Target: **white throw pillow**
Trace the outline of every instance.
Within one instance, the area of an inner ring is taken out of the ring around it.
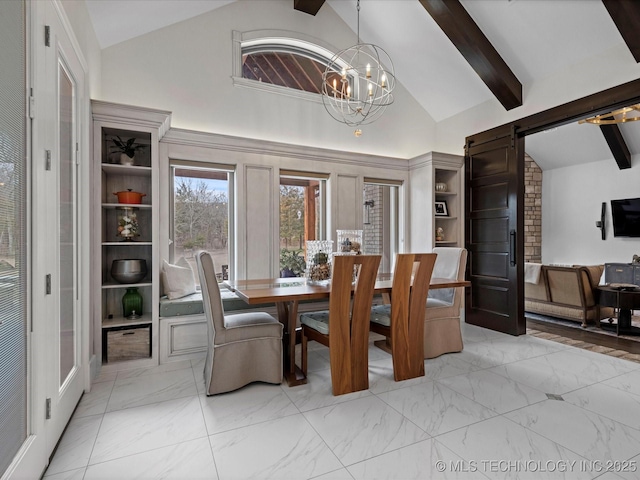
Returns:
[[[194,274],[192,268],[184,257],[181,257],[175,264],[171,264],[164,260],[162,271],[162,281],[165,293],[169,299],[177,299],[196,292],[196,287]]]

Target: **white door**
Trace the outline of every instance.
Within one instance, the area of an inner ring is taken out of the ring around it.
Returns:
[[[83,124],[88,123],[84,93],[85,71],[64,28],[60,4],[47,1],[27,2],[29,30],[29,94],[32,98],[28,176],[31,180],[27,208],[30,274],[28,284],[28,379],[26,440],[5,475],[9,479],[37,478],[41,475],[79,400],[85,385],[85,372],[88,367],[83,362],[81,335],[87,336],[88,320],[83,324],[79,312],[87,312],[86,299],[89,292],[78,293],[80,267],[86,268],[88,258],[81,264],[78,257],[79,215],[77,146],[80,141]]]
[[[84,374],[81,359],[81,326],[79,320],[78,265],[78,170],[79,160],[77,155],[81,136],[81,101],[84,88],[83,79],[83,69],[56,14],[50,24],[50,49],[47,59],[48,80],[55,83],[55,104],[49,106],[54,108],[53,146],[51,160],[51,172],[47,187],[53,194],[48,200],[52,211],[49,226],[46,250],[50,256],[51,292],[52,308],[45,326],[49,341],[48,355],[50,368],[48,372],[50,407],[49,424],[47,428],[47,446],[53,448],[67,423],[83,391]],[[45,284],[48,289],[48,278],[45,274]]]
[[[47,2],[45,24],[49,27],[48,44],[44,49],[44,76],[37,79],[41,93],[43,88],[47,92],[36,98],[36,122],[47,121],[38,135],[44,154],[42,158],[34,147],[33,154],[34,181],[33,262],[33,305],[34,327],[44,334],[43,386],[45,390],[45,420],[44,427],[47,451],[52,452],[80,399],[84,386],[84,366],[82,362],[82,326],[80,322],[80,298],[78,294],[79,250],[78,148],[81,136],[84,83],[84,71],[61,21],[57,10],[52,3]]]

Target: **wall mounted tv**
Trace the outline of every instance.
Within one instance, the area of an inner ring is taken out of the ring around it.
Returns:
[[[640,198],[629,199],[611,200],[614,237],[640,237]]]

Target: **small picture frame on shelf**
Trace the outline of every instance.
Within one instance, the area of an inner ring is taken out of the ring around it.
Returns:
[[[447,206],[446,201],[435,201],[434,206],[435,217],[436,216],[448,216],[448,210]]]

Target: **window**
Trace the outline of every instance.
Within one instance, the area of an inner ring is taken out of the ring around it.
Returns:
[[[306,240],[325,239],[326,235],[326,216],[325,212],[326,182],[328,176],[301,172],[281,171],[280,180],[280,277],[303,276],[305,267],[304,256]]]
[[[170,248],[170,257],[173,262],[184,256],[196,273],[195,253],[201,250],[209,252],[213,257],[217,278],[221,281],[230,277],[232,264],[233,175],[233,171],[223,166],[201,166],[195,162],[171,162],[171,177],[173,196],[171,216],[172,224]],[[199,283],[197,273],[195,283]]]
[[[395,257],[398,251],[399,213],[399,188],[402,182],[395,182],[365,178],[363,193],[363,203],[364,207],[363,218],[363,241],[365,254],[382,254],[380,273],[391,273]]]
[[[321,93],[322,76],[327,64],[312,58],[304,52],[293,49],[288,49],[276,44],[277,45],[261,45],[257,47],[243,49],[242,58],[242,78],[253,80],[314,93]]]
[[[328,63],[334,55],[332,48],[320,40],[300,33],[288,31],[261,30],[244,33],[233,31],[233,58],[234,62],[233,77],[234,85],[255,88],[321,102],[322,77]]]

